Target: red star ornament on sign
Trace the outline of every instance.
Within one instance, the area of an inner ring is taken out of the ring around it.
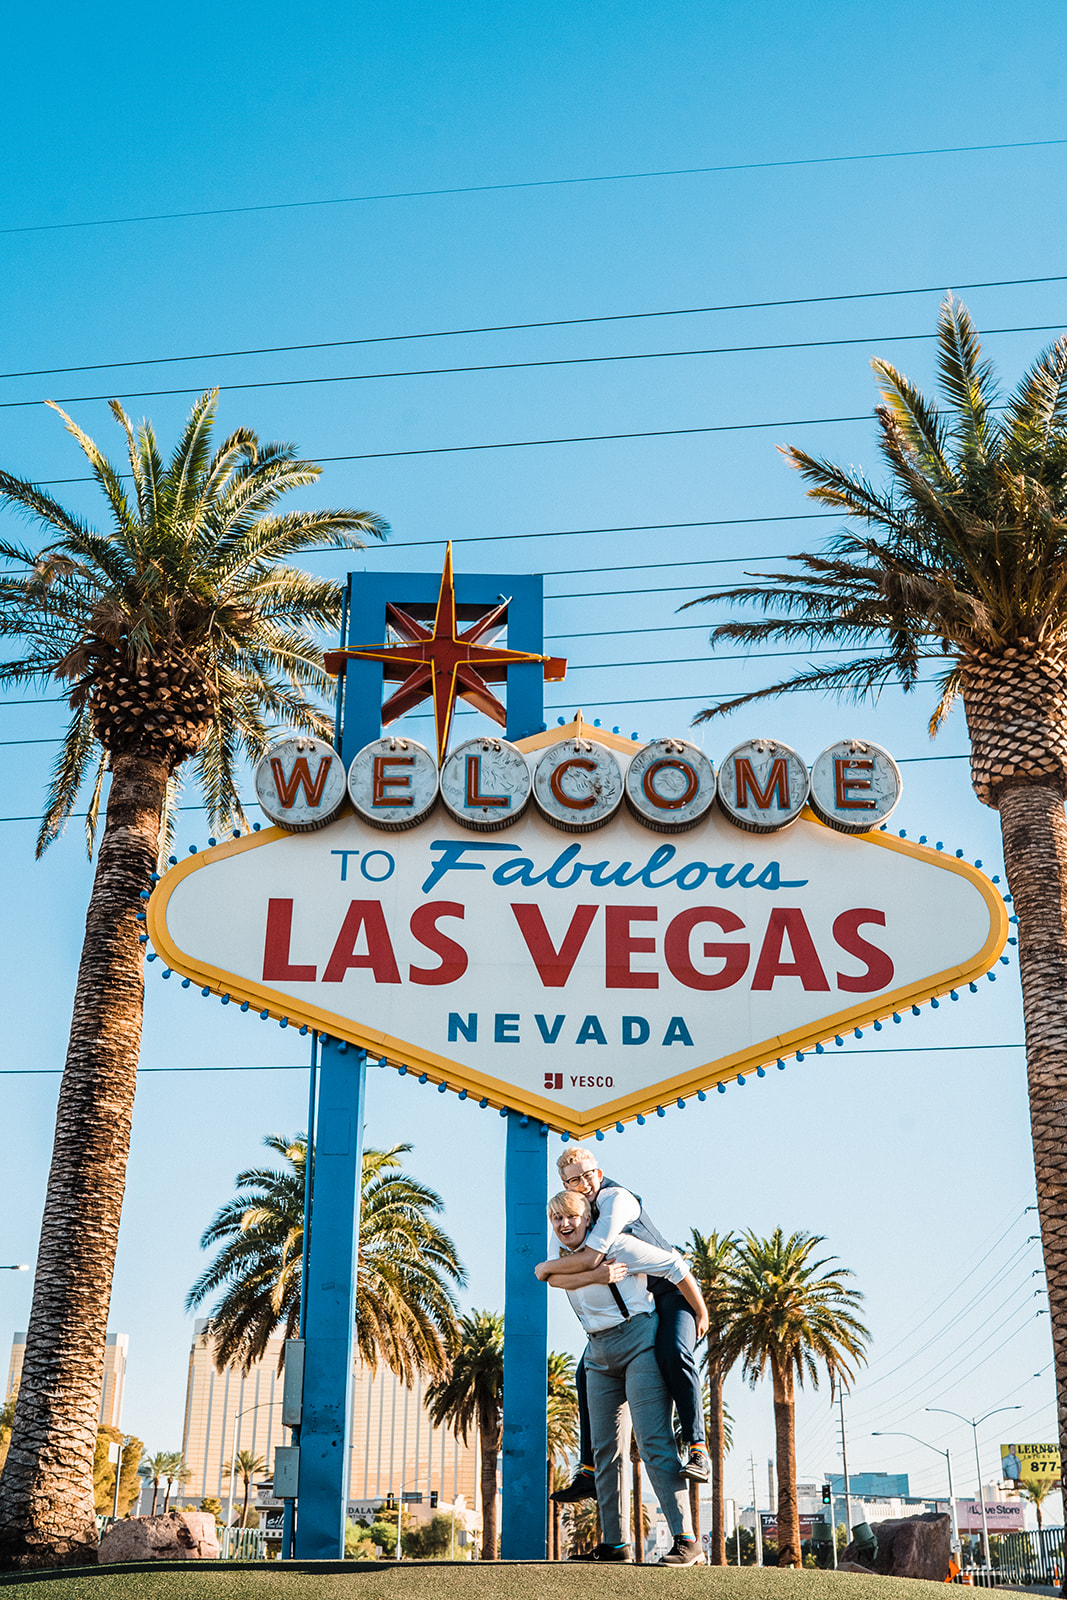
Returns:
[[[506,626],[508,603],[505,599],[458,632],[451,541],[447,546],[433,626],[430,630],[396,604],[386,605],[387,622],[403,642],[327,652],[324,658],[326,670],[338,676],[349,658],[383,663],[385,680],[401,684],[382,706],[383,727],[427,699],[433,700],[438,760],[444,763],[456,699],[460,696],[501,726],[506,726],[506,707],[488,685],[505,682],[508,666],[523,663],[542,663],[546,682],[562,681],[566,673],[566,659],[499,647],[493,643]]]

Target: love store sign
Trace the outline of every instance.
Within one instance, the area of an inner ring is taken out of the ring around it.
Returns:
[[[1006,908],[982,872],[959,860],[879,831],[900,795],[900,773],[887,753],[866,742],[844,739],[807,766],[796,752],[773,740],[754,740],[727,754],[716,771],[703,752],[681,738],[640,745],[582,723],[513,743],[492,737],[471,740],[438,763],[414,741],[387,736],[359,751],[346,772],[338,755],[321,741],[289,739],[272,751],[256,770],[257,797],[276,826],[194,854],[164,876],[148,905],[148,933],[165,963],[223,997],[362,1046],[394,1066],[579,1136],[637,1116],[965,984],[993,966],[1007,938]]]

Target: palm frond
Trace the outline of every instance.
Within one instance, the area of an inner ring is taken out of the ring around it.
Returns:
[[[991,363],[982,360],[980,342],[973,322],[965,306],[950,293],[940,309],[938,332],[938,369],[942,387],[956,413],[954,435],[964,458],[984,463],[996,445],[1000,431],[993,414],[997,399]]]
[[[113,514],[120,528],[128,535],[134,531],[137,524],[131,514],[126,494],[119,475],[89,435],[55,402],[47,399],[46,404],[63,418],[67,430],[78,443],[90,464],[93,473],[108,499]]]
[[[95,739],[90,710],[84,706],[76,710],[68,726],[55,764],[47,798],[45,814],[37,836],[36,853],[38,858],[63,830],[78,795],[92,752]]]

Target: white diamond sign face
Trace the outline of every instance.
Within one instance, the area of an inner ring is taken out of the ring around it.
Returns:
[[[581,1135],[655,1108],[968,982],[993,965],[1007,937],[1006,909],[985,876],[961,861],[880,833],[847,836],[808,813],[780,833],[745,833],[714,809],[690,831],[664,838],[623,809],[596,832],[569,837],[530,806],[505,832],[478,835],[439,809],[407,832],[386,833],[349,812],[316,833],[266,831],[195,854],[165,876],[148,904],[149,935],[168,965],[218,993],[355,1043],[456,1090],[535,1115],[552,1127]]]

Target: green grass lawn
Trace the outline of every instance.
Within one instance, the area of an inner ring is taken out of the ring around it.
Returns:
[[[209,1562],[161,1563],[0,1576],[0,1588],[10,1588],[19,1600],[575,1600],[579,1592],[593,1600],[659,1600],[665,1589],[677,1600],[862,1600],[909,1600],[940,1600],[945,1586],[931,1584],[925,1597],[919,1593],[918,1580],[826,1572],[694,1567],[680,1570],[660,1567],[539,1564],[352,1563],[246,1564]]]

